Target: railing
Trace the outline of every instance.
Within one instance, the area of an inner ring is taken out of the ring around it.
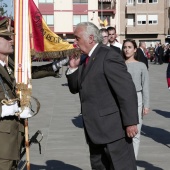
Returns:
[[[135,6],[136,4],[136,2],[134,1],[131,3],[127,2],[126,5],[127,6]]]
[[[103,10],[111,10],[115,9],[115,6],[110,3],[103,3],[102,6],[99,2],[98,8],[100,11],[102,7]]]

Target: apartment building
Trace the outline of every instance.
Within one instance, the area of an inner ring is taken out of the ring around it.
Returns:
[[[71,42],[73,42],[74,38],[73,33],[74,28],[78,23],[88,21],[92,22],[100,28],[104,26],[101,22],[106,21],[105,26],[111,25],[115,26],[116,25],[115,20],[115,11],[116,5],[115,0],[34,0],[35,3],[41,12],[48,25],[52,31]]]
[[[147,44],[154,43],[156,41],[161,41],[163,44],[167,35],[170,34],[169,26],[169,20],[170,16],[169,12],[170,6],[170,0],[34,0],[51,30],[55,32],[63,38],[67,39],[69,42],[73,42],[73,32],[75,25],[79,23],[79,22],[88,21],[92,22],[100,28],[105,27],[112,26],[116,27],[117,32],[118,36],[117,38],[122,44],[124,39],[129,38],[134,38],[137,42],[146,40]]]
[[[160,41],[165,44],[165,38],[168,33],[169,25],[168,11],[169,5],[169,0],[129,0],[125,1],[118,1],[117,16],[118,14],[117,19],[116,25],[119,25],[119,34],[121,43],[124,39],[128,38],[132,38],[139,42],[139,41],[143,41],[147,42],[147,45],[154,44],[155,44],[155,41]],[[118,21],[120,20],[121,22]]]

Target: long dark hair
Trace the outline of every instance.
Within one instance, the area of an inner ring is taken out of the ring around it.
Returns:
[[[131,42],[133,45],[135,50],[136,48],[137,50],[137,45],[135,41],[136,40],[131,39],[128,39],[124,40],[122,47],[122,51],[123,57],[126,61],[126,56],[123,49],[124,49],[124,44],[127,42]],[[137,55],[135,52],[134,59],[137,60],[138,60]]]

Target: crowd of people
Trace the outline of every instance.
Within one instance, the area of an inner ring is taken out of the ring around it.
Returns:
[[[46,65],[32,67],[32,78],[42,78],[48,76],[55,76],[59,69],[68,62],[68,67],[66,75],[70,92],[74,94],[79,93],[81,105],[81,111],[83,118],[85,136],[89,147],[91,167],[94,170],[137,170],[136,161],[139,149],[141,127],[142,127],[143,116],[149,113],[149,72],[148,57],[145,49],[148,50],[150,61],[161,64],[166,61],[169,61],[169,44],[166,45],[166,51],[160,43],[157,43],[155,48],[151,46],[147,49],[145,42],[140,42],[138,47],[134,40],[130,39],[126,39],[122,44],[118,42],[115,27],[102,28],[100,31],[95,24],[89,22],[78,23],[74,31],[76,45],[83,53],[82,57],[70,56],[69,59],[57,60]],[[15,102],[9,105],[0,104],[0,170],[17,170],[17,163],[20,158],[20,153],[23,142],[24,133],[22,117],[17,117],[15,113],[19,110],[19,103]],[[13,61],[16,57],[13,55],[13,42],[11,38],[13,34],[5,28],[6,20],[0,23],[0,99],[2,100],[7,97],[14,100],[17,96],[16,91],[16,85],[14,75],[14,65]],[[169,84],[170,84],[170,65],[167,72]],[[11,72],[9,73],[6,67],[10,68]]]
[[[161,44],[161,42],[156,42],[154,47],[151,43],[150,46],[147,48],[146,48],[145,52],[148,59],[155,64],[160,64],[160,65],[164,63],[169,63],[170,59],[170,47],[169,43]]]

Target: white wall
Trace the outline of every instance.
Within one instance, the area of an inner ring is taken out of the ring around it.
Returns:
[[[60,9],[65,10],[72,10],[72,5],[73,1],[71,0],[55,0],[54,3],[54,10],[62,10]]]
[[[55,0],[54,3],[54,32],[73,32],[73,14],[72,10],[73,12],[72,0]]]
[[[73,17],[72,19],[73,13],[71,12],[55,12],[54,15],[54,32],[73,32]]]

